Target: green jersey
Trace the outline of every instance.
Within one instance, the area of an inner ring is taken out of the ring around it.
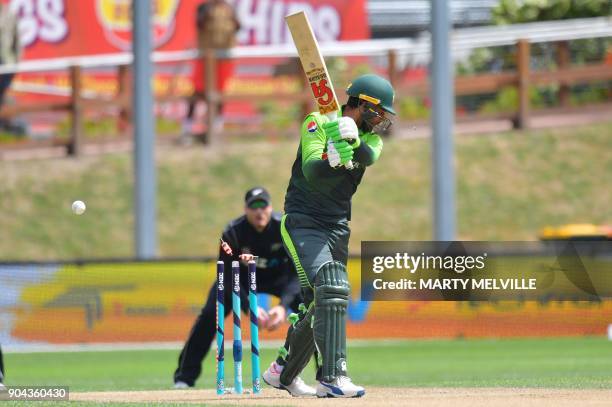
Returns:
[[[327,140],[321,125],[330,120],[316,111],[306,117],[301,128],[301,137],[296,159],[292,167],[292,173],[285,199],[285,205],[284,209],[286,213],[299,213],[312,216],[327,222],[335,222],[351,219],[351,199],[361,181],[367,166],[371,165],[379,158],[383,144],[380,136],[374,133],[365,133],[360,130],[361,144],[354,151],[353,163],[354,167],[351,171],[344,167],[336,168],[331,168],[326,158]]]

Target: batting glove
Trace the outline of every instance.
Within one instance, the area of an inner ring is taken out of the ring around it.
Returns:
[[[344,165],[352,160],[354,154],[353,149],[347,142],[342,140],[338,142],[335,142],[329,139],[328,143],[327,154],[327,158],[330,166],[334,168]]]
[[[333,140],[335,143],[343,140],[349,143],[352,148],[355,149],[360,145],[359,131],[355,122],[351,117],[340,117],[335,121],[331,121],[326,123],[322,126],[327,138]]]
[[[336,149],[332,140],[329,140],[328,143],[326,156],[329,164],[332,168],[336,168],[340,166],[340,156]]]

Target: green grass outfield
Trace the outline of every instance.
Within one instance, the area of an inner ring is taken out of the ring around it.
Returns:
[[[456,137],[458,239],[467,240],[535,240],[543,226],[585,222],[599,224],[610,222],[612,213],[609,196],[612,184],[611,124],[606,123],[577,127]],[[132,154],[122,153],[75,159],[66,158],[24,161],[0,161],[0,230],[7,239],[0,239],[0,259],[53,259],[133,256]],[[243,211],[243,193],[249,187],[260,183],[270,188],[276,208],[281,208],[297,146],[297,140],[277,143],[248,142],[230,143],[218,149],[205,147],[157,149],[159,256],[216,255],[218,238],[225,224]],[[351,252],[359,252],[361,240],[428,240],[431,236],[430,139],[396,140],[386,140],[381,160],[368,170],[353,202]],[[70,211],[71,202],[76,199],[84,200],[89,208],[83,216],[75,216]]]
[[[399,387],[536,387],[559,388],[612,388],[612,342],[600,337],[583,338],[525,339],[431,340],[364,342],[349,347],[349,371],[355,382],[365,385]],[[64,352],[42,353],[10,353],[5,355],[7,385],[46,385],[69,386],[71,391],[100,391],[166,389],[171,388],[178,352],[170,350],[149,350],[145,351]],[[204,365],[203,375],[197,384],[198,388],[214,388],[215,368],[214,358],[208,358]],[[250,352],[244,351],[244,388],[250,387]],[[276,353],[273,349],[263,349],[261,359],[263,371]],[[226,378],[230,386],[233,379],[232,357],[229,351],[226,361]],[[308,382],[313,383],[314,369],[308,366],[302,377]]]
[[[612,342],[600,337],[582,338],[443,340],[426,340],[363,342],[349,347],[349,370],[356,383],[368,386],[411,387],[533,387],[583,389],[612,389]],[[5,355],[8,386],[69,386],[71,392],[133,390],[156,390],[171,389],[173,372],[179,351],[165,350],[142,351],[66,352],[38,353],[10,353]],[[203,375],[197,384],[198,388],[214,388],[215,372],[214,358],[208,358],[204,365]],[[98,405],[85,402],[29,402],[33,406],[51,406]],[[244,388],[250,387],[250,353],[244,352]],[[232,386],[233,374],[231,352],[226,352],[226,377],[228,386]],[[272,349],[262,349],[262,369],[266,368],[276,352]],[[310,383],[314,382],[314,369],[309,365],[302,376]],[[103,406],[143,406],[135,403],[104,403]],[[5,402],[7,406],[20,406],[27,403]],[[164,406],[179,405],[176,403],[158,403]]]

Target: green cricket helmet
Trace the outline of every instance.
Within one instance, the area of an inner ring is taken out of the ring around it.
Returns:
[[[364,100],[382,108],[385,111],[395,115],[396,113],[392,106],[393,104],[395,93],[393,87],[386,79],[374,74],[367,74],[358,77],[351,83],[347,87],[346,91],[349,96],[355,97]]]
[[[346,91],[349,96],[356,98],[360,101],[362,116],[362,123],[360,127],[362,131],[383,134],[387,132],[393,123],[392,118],[396,113],[392,106],[394,98],[394,90],[390,83],[385,79],[377,75],[367,74],[357,78],[347,87]],[[385,114],[379,113],[381,109],[389,114]]]

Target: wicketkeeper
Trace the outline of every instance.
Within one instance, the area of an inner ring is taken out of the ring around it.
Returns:
[[[300,290],[300,286],[292,264],[283,248],[280,228],[281,214],[273,210],[269,193],[263,187],[255,187],[246,192],[245,199],[245,213],[228,224],[222,235],[223,244],[219,251],[218,260],[225,262],[225,281],[232,281],[231,261],[240,261],[241,304],[243,312],[248,313],[249,307],[248,295],[247,254],[257,255],[257,292],[270,294],[280,299],[280,304],[266,310],[259,306],[258,315],[260,329],[276,330],[286,318],[287,309],[296,310],[303,299]],[[201,372],[202,362],[210,348],[216,332],[216,307],[217,289],[216,282],[211,285],[207,301],[195,322],[178,360],[178,366],[174,373],[175,388],[184,388],[193,387]],[[231,304],[232,290],[225,290],[225,304]],[[226,317],[232,311],[232,307],[225,307]]]
[[[346,315],[350,290],[347,273],[348,247],[350,233],[351,199],[361,181],[367,167],[375,163],[380,156],[383,145],[380,135],[392,125],[394,91],[390,83],[378,75],[363,75],[354,80],[347,88],[348,100],[342,107],[342,115],[335,122],[316,112],[308,114],[301,128],[301,139],[285,199],[285,214],[282,219],[281,230],[284,245],[292,260],[298,273],[305,300],[298,314],[290,317],[291,326],[277,358],[263,375],[264,381],[273,387],[286,390],[295,396],[314,395],[321,397],[359,397],[365,394],[364,388],[353,384],[347,373],[346,342]],[[294,381],[316,351],[317,368],[317,390],[305,385],[296,386]],[[344,166],[352,160],[353,168],[349,170]]]

